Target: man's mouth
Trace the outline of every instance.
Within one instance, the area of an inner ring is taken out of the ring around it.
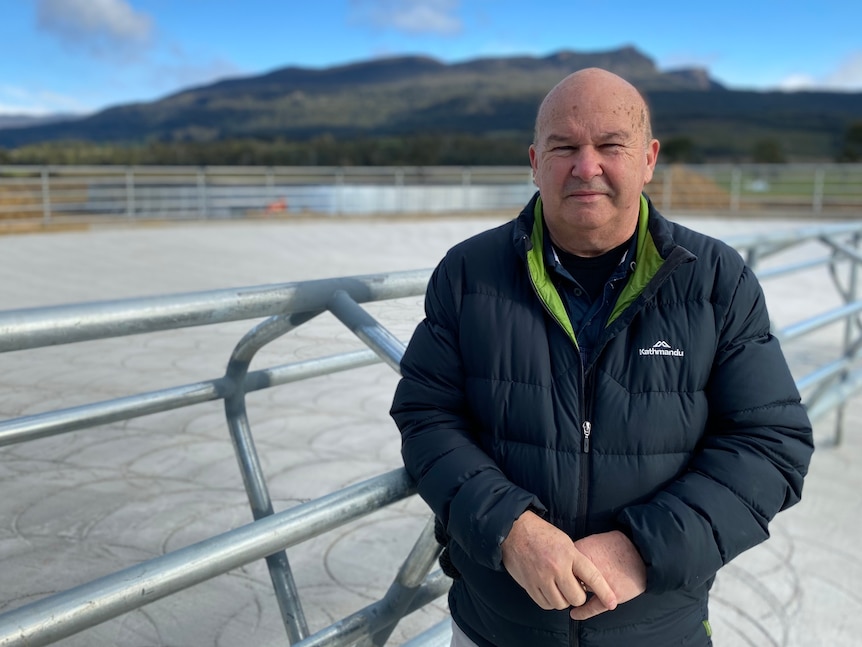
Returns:
[[[603,191],[593,190],[579,190],[568,193],[568,197],[580,200],[588,200],[597,199],[603,197],[607,195],[607,193]]]
[[[571,197],[582,198],[587,198],[595,196],[602,196],[607,195],[610,193],[607,187],[580,187],[569,191],[568,191],[567,195]]]

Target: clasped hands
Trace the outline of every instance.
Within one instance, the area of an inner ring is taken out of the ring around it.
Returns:
[[[610,610],[644,592],[646,588],[646,568],[636,548],[624,534],[618,531],[591,535],[573,542],[569,536],[531,511],[525,511],[514,523],[511,531],[501,545],[503,565],[519,585],[523,587],[534,601],[543,609],[571,609],[570,616],[576,620],[584,620]]]

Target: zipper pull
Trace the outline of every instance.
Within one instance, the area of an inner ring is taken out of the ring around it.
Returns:
[[[585,453],[589,453],[590,449],[591,422],[588,421],[584,421],[582,426],[584,439],[583,447]]]

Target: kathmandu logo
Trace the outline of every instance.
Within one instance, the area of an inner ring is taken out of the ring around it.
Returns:
[[[650,356],[659,355],[666,356],[683,357],[686,353],[682,350],[677,348],[675,349],[663,339],[655,343],[651,348],[642,348],[638,349],[639,355],[646,356]]]

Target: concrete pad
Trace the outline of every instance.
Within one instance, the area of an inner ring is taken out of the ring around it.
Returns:
[[[249,522],[251,517],[219,401],[0,449],[0,613]],[[331,220],[194,223],[144,227],[104,227],[83,231],[0,237],[2,310],[432,267],[453,243],[509,218],[501,217],[406,220]],[[855,584],[862,576],[858,547],[862,514],[859,425],[862,403],[857,398],[847,410],[844,443],[835,449],[824,444],[833,432],[830,419],[817,424],[818,448],[801,504],[777,518],[770,541],[735,560],[721,572],[713,595],[712,616],[716,647],[853,645],[862,631],[862,598]],[[399,435],[387,412],[398,376],[380,364],[253,393],[248,396],[249,418],[277,511],[400,466]],[[250,321],[3,354],[0,358],[0,420],[219,377],[235,344],[255,322]],[[284,645],[286,638],[264,564],[257,562],[59,642],[68,647],[99,645]],[[311,630],[317,630],[381,597],[428,518],[425,505],[415,497],[288,551]],[[251,370],[364,347],[333,316],[323,315],[265,348]],[[780,328],[840,302],[823,269],[788,279],[765,283],[772,318]],[[785,348],[797,376],[836,357],[840,330],[831,329]],[[405,342],[421,317],[421,297],[371,305],[367,308]],[[806,224],[684,218],[691,227],[720,236]],[[447,616],[443,599],[403,620],[388,644],[399,644]]]

